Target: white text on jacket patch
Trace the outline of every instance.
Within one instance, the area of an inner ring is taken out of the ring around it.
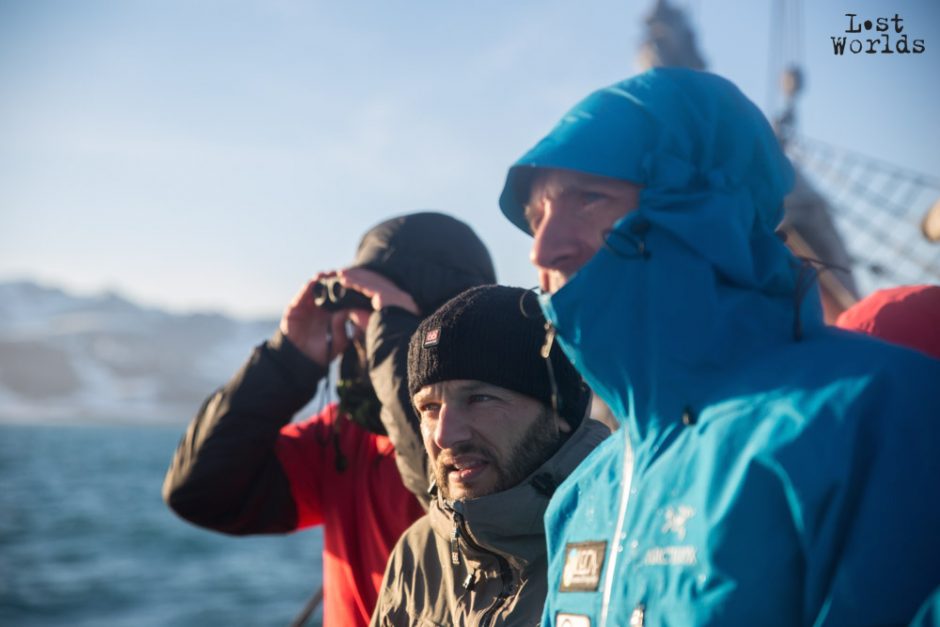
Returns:
[[[606,553],[607,541],[595,541],[591,542],[568,543],[565,550],[566,554],[560,589],[561,592],[582,591],[597,591]]]
[[[696,548],[691,545],[670,545],[666,546],[653,547],[646,552],[643,559],[643,563],[648,566],[668,566],[672,565],[689,566],[696,564],[697,560]],[[688,521],[695,515],[695,510],[687,505],[679,505],[675,507],[667,507],[664,513],[664,523],[660,529],[661,533],[673,534],[680,542],[686,538]]]

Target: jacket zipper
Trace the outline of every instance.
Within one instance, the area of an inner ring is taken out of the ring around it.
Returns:
[[[603,591],[599,627],[606,627],[613,584],[615,577],[616,565],[625,522],[627,508],[634,471],[634,460],[633,449],[629,441],[628,432],[625,426],[621,428],[624,439],[624,456],[621,480],[618,517],[613,538],[610,544],[610,560],[607,566]]]
[[[455,513],[455,517],[454,527],[451,535],[450,544],[452,565],[457,566],[460,562],[460,551],[459,542],[461,535],[460,526],[456,519],[456,517],[460,515]]]
[[[488,627],[498,610],[507,599],[512,591],[509,587],[512,580],[512,574],[507,561],[500,556],[496,556],[500,564],[501,590],[499,594],[492,604],[483,615],[480,623],[480,627]]]
[[[458,512],[452,509],[454,517],[454,528],[451,534],[451,557],[453,565],[459,565],[460,551],[459,543],[461,538],[470,547],[479,552],[494,555],[498,561],[500,567],[501,589],[493,603],[484,613],[479,625],[483,627],[488,627],[495,613],[508,597],[507,589],[507,578],[511,583],[512,576],[508,561],[500,555],[494,554],[475,543],[466,531],[464,517]]]

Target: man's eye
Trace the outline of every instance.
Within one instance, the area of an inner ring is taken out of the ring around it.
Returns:
[[[492,400],[495,400],[495,397],[487,394],[475,394],[468,397],[468,402],[473,403],[484,402]]]
[[[423,414],[436,413],[439,411],[440,405],[439,403],[423,403],[418,406],[419,413]]]
[[[599,201],[609,198],[604,194],[598,192],[586,191],[582,191],[579,195],[579,199],[582,205],[589,205]]]
[[[541,222],[541,212],[535,210],[528,206],[527,206],[524,213],[524,217],[529,226],[532,233],[536,232]]]

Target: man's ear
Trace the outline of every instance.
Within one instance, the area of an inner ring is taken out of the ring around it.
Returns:
[[[571,425],[566,420],[556,413],[554,415],[554,419],[559,431],[562,433],[571,433],[572,429]]]

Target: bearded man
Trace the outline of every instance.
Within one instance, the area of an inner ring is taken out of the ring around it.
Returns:
[[[533,294],[519,288],[483,285],[457,296],[423,321],[411,339],[408,357],[409,391],[420,420],[421,432],[435,477],[431,510],[404,533],[390,557],[372,625],[537,625],[546,595],[546,550],[543,516],[554,489],[610,433],[605,425],[586,417],[590,393],[558,347],[545,346],[545,323]]]

